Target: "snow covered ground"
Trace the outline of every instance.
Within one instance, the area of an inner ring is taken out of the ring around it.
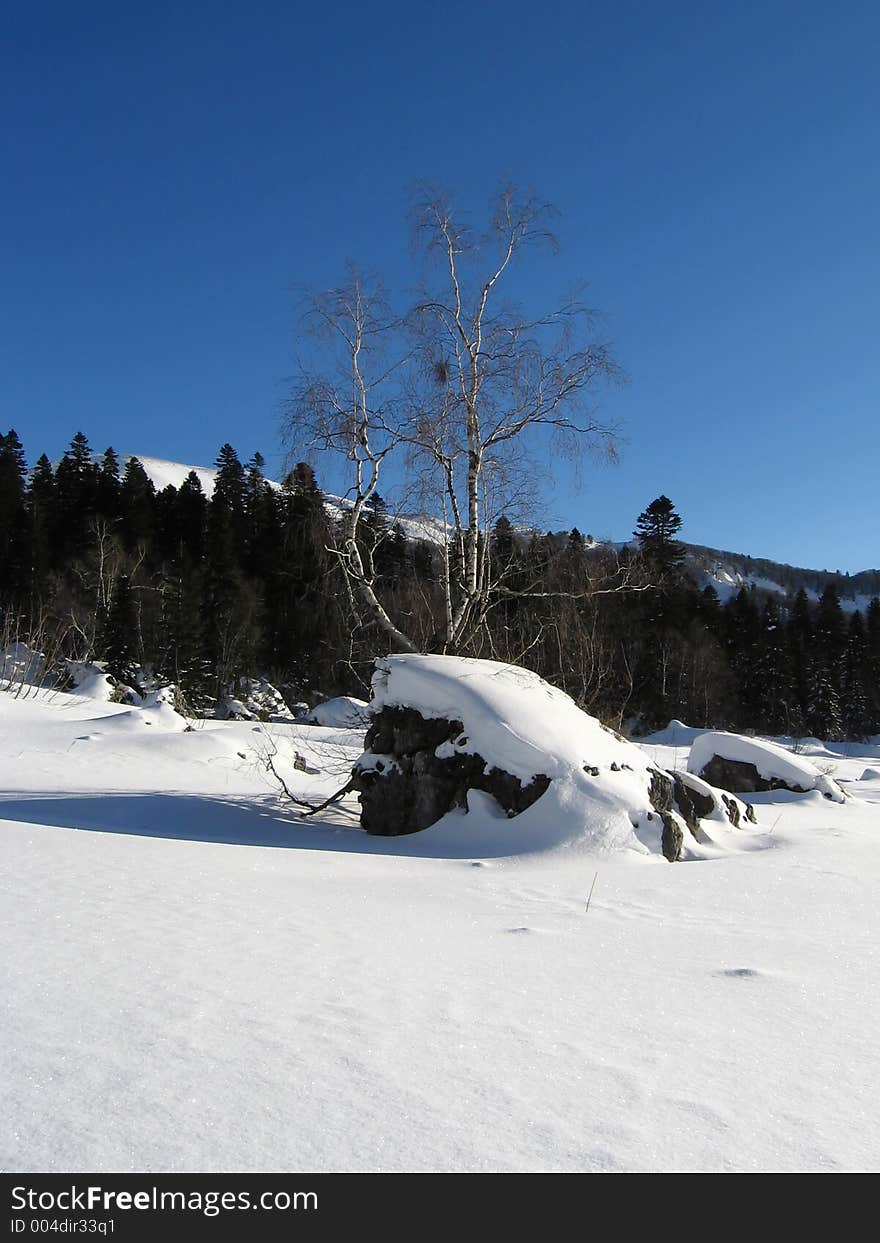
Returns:
[[[458,832],[373,840],[359,832],[353,803],[305,823],[282,807],[264,764],[268,752],[295,792],[314,798],[338,786],[363,744],[355,729],[208,721],[189,731],[170,709],[133,709],[76,696],[39,694],[26,699],[0,694],[0,845],[4,1015],[0,1036],[0,1166],[8,1170],[867,1170],[880,1164],[878,941],[880,937],[880,745],[801,744],[801,751],[844,785],[846,803],[776,791],[755,796],[760,829],[729,836],[710,856],[670,866],[660,856],[571,846],[523,855],[483,850],[462,819]],[[642,744],[652,762],[683,771],[695,733],[676,725]]]

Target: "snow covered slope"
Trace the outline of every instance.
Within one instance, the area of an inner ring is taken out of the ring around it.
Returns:
[[[214,468],[191,466],[153,457],[125,454],[121,458],[123,465],[133,456],[137,457],[158,492],[169,486],[179,488],[190,472],[195,472],[206,496],[210,497],[213,493],[217,472]],[[390,520],[399,522],[406,538],[413,540],[423,540],[433,543],[441,543],[444,537],[442,523],[429,515],[419,514],[390,514]],[[344,498],[325,493],[326,506],[331,513],[339,513],[351,503]],[[281,485],[278,481],[267,480],[271,487],[280,489]]]
[[[709,861],[671,868],[653,855],[556,852],[509,858],[452,851],[440,837],[369,839],[357,827],[352,803],[305,823],[280,804],[264,765],[269,750],[298,795],[330,794],[363,746],[362,733],[309,726],[210,721],[188,733],[136,710],[65,695],[18,699],[0,694],[0,922],[3,927],[0,1164],[5,1170],[810,1170],[875,1169],[880,1161],[880,994],[876,987],[880,955],[880,782],[877,745],[830,752],[851,796],[843,806],[820,797],[773,792],[756,796],[764,829],[747,850],[717,849]],[[685,765],[688,747],[651,742],[645,754],[661,766]],[[319,775],[294,768],[297,751]]]

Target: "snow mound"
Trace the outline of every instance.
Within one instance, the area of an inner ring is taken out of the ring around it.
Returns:
[[[666,786],[670,797],[665,815],[685,831],[685,857],[697,847],[671,803],[672,777],[659,771],[644,752],[581,710],[570,697],[528,670],[491,661],[443,656],[406,654],[377,659],[371,707],[374,720],[386,708],[412,708],[425,718],[462,723],[461,733],[436,748],[437,760],[474,754],[484,761],[486,775],[494,768],[518,778],[524,787],[540,776],[550,779],[549,787],[533,804],[509,820],[493,798],[474,790],[469,791],[467,822],[463,822],[464,812],[452,811],[424,832],[434,835],[467,833],[476,849],[501,835],[507,840],[509,853],[528,852],[577,843],[594,850],[634,849],[641,853],[660,853],[665,825],[656,805],[658,783]],[[366,752],[358,763],[359,772],[387,771],[393,758]]]
[[[750,738],[722,731],[714,731],[699,735],[693,743],[688,761],[688,772],[702,775],[714,757],[753,766],[762,780],[779,782],[786,787],[803,792],[816,790],[836,802],[844,802],[845,796],[839,785],[803,756],[795,755],[779,745],[762,739]]]
[[[689,726],[677,719],[672,719],[665,728],[639,739],[639,743],[646,744],[679,747],[690,746],[698,736],[705,732],[702,728]]]
[[[370,709],[370,705],[364,701],[353,697],[341,696],[326,701],[316,706],[305,719],[307,723],[330,728],[340,728],[363,729],[367,725]]]
[[[116,689],[116,682],[105,670],[100,662],[87,662],[68,660],[65,662],[71,691],[78,696],[97,700],[103,702],[112,702]]]

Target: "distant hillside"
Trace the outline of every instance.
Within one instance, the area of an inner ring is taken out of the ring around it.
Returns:
[[[872,598],[880,595],[880,570],[865,570],[853,575],[791,566],[762,558],[689,544],[687,563],[689,570],[698,582],[713,585],[723,603],[743,587],[752,587],[780,594],[794,594],[803,588],[811,599],[817,600],[830,583],[836,587],[844,609],[848,611],[864,610]]]
[[[745,586],[782,595],[796,594],[802,587],[814,602],[831,582],[836,586],[844,609],[849,612],[866,609],[871,599],[880,595],[880,570],[865,570],[853,575],[791,566],[763,558],[686,543],[688,570],[700,585],[712,585],[723,603]],[[190,471],[195,471],[207,496],[212,494],[217,472],[214,468],[188,465],[135,454],[158,491],[170,485],[179,488]],[[400,515],[399,520],[406,538],[442,542],[442,524],[428,515]],[[347,504],[343,498],[327,495],[330,510],[337,510]]]

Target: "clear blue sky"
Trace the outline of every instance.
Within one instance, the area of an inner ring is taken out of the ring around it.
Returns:
[[[548,516],[557,525],[624,538],[642,507],[662,491],[676,502],[690,540],[810,566],[851,571],[880,565],[880,5],[865,3],[518,3],[192,3],[124,5],[96,2],[7,5],[0,68],[2,231],[0,235],[0,429],[16,426],[32,462],[43,451],[57,457],[80,429],[94,445],[203,464],[229,439],[245,457],[258,448],[279,468],[278,417],[298,350],[295,287],[330,286],[351,258],[399,286],[411,279],[405,211],[415,179],[441,181],[478,215],[502,177],[534,188],[561,208],[561,254],[534,269],[536,299],[586,278],[630,382],[606,401],[603,415],[624,421],[627,440],[619,467],[588,469],[580,492],[561,484]]]

